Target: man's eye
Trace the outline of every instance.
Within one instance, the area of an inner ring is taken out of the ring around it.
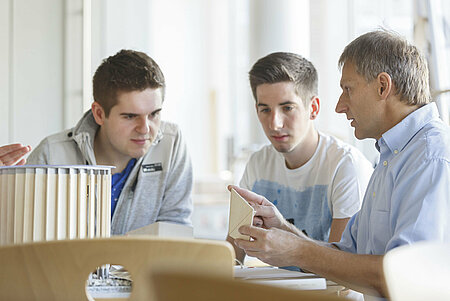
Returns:
[[[285,111],[289,111],[288,112],[293,110],[295,108],[292,106],[285,106],[284,109]]]
[[[262,110],[261,108],[259,112],[262,113],[266,113],[270,111],[268,108],[263,108]]]
[[[157,110],[159,111],[153,112],[151,113],[149,117],[150,118],[155,118],[160,116],[161,112],[161,110]]]

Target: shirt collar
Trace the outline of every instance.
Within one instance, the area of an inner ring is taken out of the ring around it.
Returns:
[[[383,152],[383,145],[386,145],[388,149],[392,152],[397,151],[401,151],[416,133],[428,123],[433,119],[438,118],[439,114],[435,103],[430,103],[412,112],[396,125],[383,134],[382,136],[376,144],[377,149],[381,152]]]

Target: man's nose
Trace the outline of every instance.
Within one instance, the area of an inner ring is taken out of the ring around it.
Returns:
[[[341,94],[336,105],[335,110],[338,113],[345,113],[346,111],[346,106],[344,104],[343,94]]]
[[[145,118],[140,118],[136,127],[136,131],[141,134],[147,134],[149,132],[150,122],[147,118],[143,117]]]
[[[277,130],[283,127],[283,115],[276,111],[275,110],[272,114],[271,119],[270,126],[272,130]]]

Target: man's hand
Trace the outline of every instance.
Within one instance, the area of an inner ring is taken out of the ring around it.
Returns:
[[[306,236],[301,237],[289,232],[275,228],[269,229],[264,229],[248,226],[241,226],[238,231],[242,234],[251,236],[254,240],[252,241],[248,241],[240,239],[235,239],[235,244],[240,248],[244,250],[248,255],[256,257],[266,263],[276,266],[297,266],[297,263],[300,256],[300,247],[303,242],[309,240]]]
[[[22,157],[31,150],[31,146],[24,146],[21,144],[11,144],[9,145],[1,146],[0,149],[0,166],[21,165],[25,164],[25,159],[19,159]]]
[[[280,229],[289,230],[288,224],[289,224],[278,210],[275,205],[262,196],[248,190],[244,189],[238,187],[233,185],[229,185],[228,190],[235,189],[237,193],[245,199],[255,210],[255,219],[254,217],[253,225],[257,227],[261,227],[267,229],[275,227]]]

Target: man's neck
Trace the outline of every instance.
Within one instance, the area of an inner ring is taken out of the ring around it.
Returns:
[[[123,171],[126,167],[128,163],[131,158],[126,156],[116,155],[111,151],[112,147],[111,147],[109,142],[106,138],[101,131],[101,126],[97,132],[94,141],[94,152],[96,160],[96,164],[101,165],[116,166],[112,170],[112,175]]]
[[[388,131],[399,123],[410,114],[419,108],[418,104],[413,106],[400,101],[396,99],[390,102],[386,107],[384,114],[385,118],[384,127],[381,132],[380,137],[375,138],[379,140],[383,134]]]
[[[300,167],[307,163],[311,159],[315,152],[318,146],[319,140],[319,135],[316,129],[312,125],[309,132],[311,132],[306,135],[306,139],[299,144],[295,149],[288,153],[284,153],[283,155],[285,158],[286,166],[290,169],[295,169]]]

